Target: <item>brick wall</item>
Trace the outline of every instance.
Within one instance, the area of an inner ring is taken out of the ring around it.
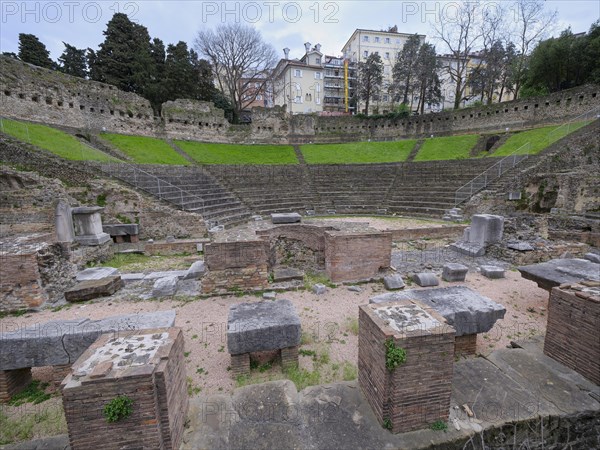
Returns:
[[[172,242],[160,242],[146,243],[144,247],[144,253],[148,255],[171,255],[183,253],[187,253],[194,254],[198,253],[197,246],[200,243],[206,243],[206,239],[201,239],[199,240],[188,240]]]
[[[477,334],[467,334],[469,335],[456,336],[455,340],[454,353],[456,357],[465,356],[471,356],[477,353],[476,349],[477,345]]]
[[[0,255],[0,311],[5,312],[38,307],[42,305],[48,298],[47,294],[43,288],[40,273],[38,267],[37,254],[34,252],[27,254],[8,255],[6,254]]]
[[[354,281],[372,278],[377,275],[380,269],[389,267],[391,263],[391,252],[392,234],[388,232],[383,232],[359,234],[345,234],[341,232],[330,231],[326,233],[325,262],[327,275],[333,282]]]
[[[359,307],[358,368],[359,384],[379,423],[383,426],[389,421],[393,433],[405,432],[427,427],[439,420],[446,422],[449,416],[454,356],[454,329],[446,325],[444,319],[432,310],[417,302],[401,301],[392,304],[404,304],[413,303],[418,305],[443,325],[427,331],[418,330],[402,332],[395,331],[372,311],[379,305],[363,305]],[[395,344],[406,351],[406,362],[391,371],[386,368],[386,352],[385,343],[388,338],[392,338]]]
[[[213,242],[204,246],[205,261],[208,271],[202,281],[202,293],[223,293],[240,290],[244,291],[265,289],[268,285],[268,242],[258,240],[256,241],[222,242]]]
[[[31,368],[21,368],[23,369],[9,370],[0,370],[0,402],[8,402],[11,398],[13,396],[21,391],[32,381]]]
[[[183,334],[179,328],[145,330],[134,333],[133,337],[144,334],[164,333],[169,335],[146,364],[114,367],[108,358],[98,362],[92,371],[80,377],[76,375],[85,369],[87,361],[99,349],[108,347],[114,336],[110,334],[101,335],[74,364],[73,371],[62,383],[63,404],[68,427],[70,444],[73,450],[84,449],[145,448],[178,449],[182,441],[184,423],[188,407],[188,400],[183,352]],[[108,424],[103,414],[104,406],[117,396],[128,396],[133,402],[133,411],[130,417]]]
[[[548,305],[548,315],[546,333],[544,344],[544,353],[563,364],[571,368],[598,385],[600,385],[600,336],[598,332],[600,328],[600,289],[597,287],[595,292],[582,292],[583,285],[564,285],[552,289]]]

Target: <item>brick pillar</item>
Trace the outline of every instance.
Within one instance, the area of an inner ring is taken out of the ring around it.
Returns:
[[[281,349],[281,357],[282,367],[285,369],[294,367],[298,367],[299,362],[298,359],[298,346],[293,346],[295,347],[290,347]]]
[[[358,372],[359,384],[381,425],[396,433],[405,432],[428,427],[433,423],[440,420],[446,422],[449,416],[451,388],[453,373],[455,330],[446,323],[443,317],[430,308],[416,301],[408,300],[359,306],[359,329]],[[389,340],[404,350],[406,355],[406,361],[393,369],[386,367],[386,344]]]
[[[231,355],[231,364],[232,374],[235,376],[241,375],[245,375],[250,373],[250,353],[243,353],[245,354]]]
[[[455,346],[454,351],[455,357],[468,356],[472,356],[476,354],[477,338],[477,334],[469,334],[467,335],[457,336],[455,339]]]
[[[563,285],[552,289],[549,300],[547,326],[544,344],[544,353],[555,360],[576,371],[596,384],[600,386],[600,340],[598,336],[598,330],[600,330],[600,282],[582,282],[578,285]]]
[[[62,395],[71,448],[75,450],[92,448],[100,450],[127,448],[177,449],[181,446],[188,405],[188,399],[183,352],[183,334],[178,327],[136,331],[117,337],[112,333],[100,336],[73,365],[73,372],[62,382]],[[130,416],[115,422],[108,422],[104,414],[105,406],[118,396],[124,396],[132,400],[132,411]]]
[[[5,370],[0,371],[0,401],[5,402],[10,401],[11,397],[20,392],[31,383],[32,379],[31,374],[31,368],[21,368],[23,369]]]

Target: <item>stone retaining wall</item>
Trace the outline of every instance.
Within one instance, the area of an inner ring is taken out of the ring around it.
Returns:
[[[287,116],[281,107],[270,109],[254,108],[252,125],[231,125],[224,119],[223,112],[208,103],[190,100],[178,100],[163,104],[162,119],[154,118],[149,102],[138,95],[121,91],[113,86],[70,76],[38,67],[4,56],[0,68],[1,89],[0,116],[97,131],[104,129],[112,132],[217,142],[267,143],[336,142],[370,140],[396,140],[404,138],[503,129],[507,127],[520,128],[547,123],[562,123],[600,105],[599,85],[582,86],[550,95],[479,107],[399,119],[370,118],[362,119],[354,117],[305,115]]]

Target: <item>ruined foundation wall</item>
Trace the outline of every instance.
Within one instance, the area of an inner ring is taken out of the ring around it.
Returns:
[[[587,85],[549,95],[480,107],[449,111],[402,119],[362,118],[345,116],[287,115],[284,107],[254,109],[252,125],[231,125],[224,119],[223,112],[209,103],[191,100],[178,100],[163,104],[162,120],[155,120],[149,102],[138,95],[121,91],[113,86],[69,76],[56,71],[41,68],[2,56],[0,67],[0,116],[97,131],[105,128],[110,132],[160,136],[178,139],[192,139],[202,141],[243,143],[293,143],[312,142],[319,143],[370,140],[395,140],[405,138],[503,129],[507,127],[513,129],[555,123],[562,123],[600,105],[599,85]]]

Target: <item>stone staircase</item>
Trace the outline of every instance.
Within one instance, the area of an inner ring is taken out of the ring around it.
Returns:
[[[175,206],[183,210],[201,214],[209,228],[219,225],[230,227],[247,221],[251,217],[251,212],[242,202],[220,185],[216,179],[201,168],[197,167],[171,166],[158,166],[146,165],[142,167],[125,164],[101,164],[102,171],[114,177]]]

